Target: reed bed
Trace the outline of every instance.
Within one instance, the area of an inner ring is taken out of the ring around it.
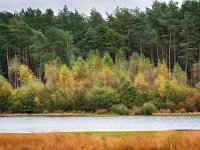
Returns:
[[[181,150],[200,150],[200,131],[171,131],[169,132],[159,132],[158,134],[149,136],[145,135],[129,136],[119,136],[111,135],[105,136],[92,134],[88,135],[80,133],[49,133],[17,134],[0,134],[0,150],[135,150],[140,149],[138,150],[143,150],[147,149],[152,150],[161,149],[159,150],[168,149],[174,150],[172,149]]]

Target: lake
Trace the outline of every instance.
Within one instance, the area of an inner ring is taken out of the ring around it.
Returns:
[[[119,117],[0,117],[0,133],[25,133],[48,132],[71,132],[92,131],[153,131],[176,130],[200,130],[200,116],[121,116]]]

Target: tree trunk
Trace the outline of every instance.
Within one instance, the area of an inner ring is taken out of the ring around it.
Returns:
[[[151,48],[150,52],[151,50],[151,59],[153,66],[154,64],[154,60],[153,49]]]
[[[25,55],[26,59],[27,64],[28,62],[28,45],[26,45],[26,53]]]
[[[170,35],[169,48],[168,61],[169,67],[169,71],[171,71],[171,28],[170,30]]]
[[[157,57],[157,61],[160,59],[159,56],[158,46],[156,47]]]
[[[174,47],[174,65],[175,65],[177,61],[176,58],[176,47]],[[176,44],[175,39],[175,34],[174,37],[174,46]]]
[[[68,64],[69,60],[69,43],[67,43],[67,59],[66,61]]]
[[[142,47],[142,39],[140,37],[140,53],[142,59],[143,48]]]
[[[199,50],[199,63],[200,61],[200,40],[199,42],[198,48]]]
[[[6,56],[7,66],[8,80],[11,84],[11,78],[9,68],[10,70],[9,65],[9,50],[10,49],[6,48]],[[7,46],[8,44],[8,42],[6,41]]]
[[[165,55],[165,59],[167,65],[168,63],[168,54],[167,45],[164,49]]]
[[[170,28],[170,35],[169,48],[169,52],[168,56],[169,54],[168,58],[169,70],[169,78],[171,81],[171,41],[172,37],[171,33],[172,35],[171,30]]]
[[[164,59],[164,50],[163,45],[161,46],[162,52],[162,59]]]
[[[188,62],[188,47],[189,49],[188,40],[188,34],[187,36],[187,46],[186,50],[185,63],[185,71],[187,75]]]
[[[14,74],[15,72],[15,88],[17,88],[17,72],[15,70]]]

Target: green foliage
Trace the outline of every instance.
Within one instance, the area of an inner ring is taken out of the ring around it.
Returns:
[[[196,89],[200,90],[200,82],[197,82],[195,85]]]
[[[177,106],[176,106],[175,102],[167,100],[165,105],[167,109],[171,110],[171,112],[175,112]]]
[[[156,110],[156,108],[153,104],[149,103],[146,103],[142,106],[142,110],[143,114],[148,115],[152,115],[152,112],[153,114]]]
[[[120,98],[120,103],[124,105],[130,109],[134,107],[136,98],[137,90],[134,86],[132,82],[130,81],[131,80],[124,77],[121,77],[120,80],[120,85],[118,91],[120,95],[119,100]]]
[[[109,54],[110,53],[105,53],[103,58],[103,62],[104,66],[111,67],[113,66],[113,60]]]
[[[56,91],[55,94],[53,94],[51,95],[51,99],[54,103],[54,110],[61,110],[66,112],[67,111],[72,111],[74,108],[74,100],[71,95],[72,94],[71,91],[68,91],[66,94],[64,91],[64,93],[61,91]]]
[[[80,57],[79,56],[75,64],[72,68],[75,79],[82,79],[87,77],[88,75],[88,66],[84,60]]]
[[[33,88],[27,87],[24,86],[24,87],[19,88],[13,91],[11,97],[10,96],[12,105],[10,106],[9,110],[14,113],[31,113],[35,112],[35,107],[36,105],[34,101],[35,100],[36,92]]]
[[[182,69],[178,63],[176,64],[175,65],[173,69],[172,78],[176,80],[178,80],[176,81],[180,83],[178,84],[182,84],[185,85],[187,81],[187,77],[186,74]]]
[[[193,84],[195,84],[199,82],[200,80],[200,63],[196,63],[194,64],[193,64],[192,68],[192,72]]]
[[[113,105],[110,110],[111,113],[122,115],[127,115],[131,112],[130,111],[126,106],[122,105]]]
[[[118,102],[118,95],[115,90],[109,88],[103,87],[99,88],[94,88],[91,92],[87,94],[86,99],[87,103],[86,104],[86,110],[92,111],[96,111],[99,107],[101,109],[105,109],[109,110],[113,104],[117,104]]]
[[[200,97],[196,102],[196,106],[198,111],[200,111]]]
[[[11,86],[4,77],[0,75],[0,112],[3,112],[8,111],[9,103],[9,98],[12,92],[12,88]]]
[[[27,113],[44,112],[65,111],[77,110],[84,111],[110,110],[113,105],[123,105],[129,109],[138,108],[142,107],[146,103],[152,103],[159,109],[170,109],[171,112],[182,111],[194,111],[199,110],[200,78],[200,57],[199,53],[200,49],[200,16],[199,1],[191,1],[187,0],[178,8],[178,3],[171,1],[169,3],[154,1],[151,8],[141,11],[138,9],[116,8],[105,20],[97,10],[92,9],[89,16],[83,15],[76,10],[71,12],[65,5],[56,15],[50,8],[45,11],[37,9],[28,8],[14,14],[7,12],[0,12],[0,75],[2,70],[4,77],[0,76],[0,112],[7,112],[7,111]]]
[[[122,47],[124,44],[125,38],[126,37],[116,32],[112,29],[108,29],[105,35],[106,43],[107,48],[111,55],[112,53],[112,56],[115,56],[115,51]]]
[[[84,89],[74,89],[72,92],[72,99],[74,99],[75,103],[75,110],[86,111],[91,111],[92,108],[88,107],[89,104],[90,106],[89,100],[86,98],[88,93],[88,90]]]
[[[143,92],[139,91],[138,90],[136,97],[135,104],[136,106],[140,106],[140,107],[145,103],[149,101],[150,94],[146,91],[141,91]]]

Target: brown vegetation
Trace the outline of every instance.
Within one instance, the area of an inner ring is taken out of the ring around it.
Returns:
[[[36,150],[34,149],[41,150],[67,150],[65,149],[73,150],[77,150],[81,149],[92,150],[103,150],[107,149],[110,150],[114,149],[116,150],[131,149],[129,150],[136,149],[172,149],[185,150],[190,149],[194,150],[196,149],[200,149],[200,131],[181,131],[177,132],[174,131],[170,132],[161,132],[157,135],[151,136],[139,136],[141,135],[124,137],[120,136],[115,136],[111,135],[111,136],[90,135],[86,135],[79,133],[68,133],[70,134],[63,133],[29,134],[0,134],[0,150]]]

